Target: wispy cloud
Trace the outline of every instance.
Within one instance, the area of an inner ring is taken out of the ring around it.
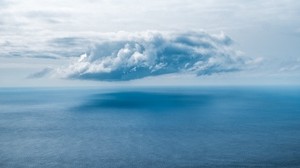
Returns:
[[[61,37],[59,38],[55,38],[48,41],[48,45],[50,46],[59,47],[71,47],[83,45],[86,45],[90,43],[90,40],[85,38],[77,37]]]
[[[50,38],[44,37],[38,41],[35,39],[28,39],[20,38],[16,37],[11,41],[0,39],[0,45],[1,49],[0,54],[1,57],[21,57],[38,58],[53,59],[57,59],[67,57],[76,57],[86,51],[91,42],[87,38],[71,37],[54,37]],[[26,41],[26,43],[23,42]]]
[[[154,76],[173,73],[190,73],[198,75],[210,75],[216,73],[228,72],[241,70],[243,66],[250,60],[243,56],[237,51],[232,48],[232,40],[227,36],[222,33],[218,35],[211,35],[204,32],[179,32],[175,33],[148,31],[146,32],[139,32],[135,33],[121,32],[113,34],[100,42],[95,44],[86,54],[81,55],[80,59],[66,67],[60,68],[55,70],[56,74],[62,77],[74,79],[87,79],[92,80],[115,81],[130,80],[142,78],[150,76]]]
[[[11,4],[11,2],[7,0],[0,0],[0,8],[3,8],[10,4]]]
[[[50,73],[52,70],[51,68],[44,68],[44,69],[38,72],[31,74],[28,76],[26,77],[29,78],[40,78]]]

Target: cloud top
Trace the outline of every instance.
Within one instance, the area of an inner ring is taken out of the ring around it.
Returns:
[[[176,32],[178,33],[148,31],[134,33],[122,32],[111,34],[95,44],[91,48],[88,52],[80,56],[78,60],[66,67],[56,69],[56,73],[65,78],[78,79],[98,80],[105,81],[123,81],[137,79],[152,76],[175,73],[192,73],[198,75],[210,75],[215,73],[237,71],[241,69],[246,62],[246,58],[241,55],[238,51],[232,49],[232,40],[227,36],[222,33],[219,35],[213,35],[203,32]]]

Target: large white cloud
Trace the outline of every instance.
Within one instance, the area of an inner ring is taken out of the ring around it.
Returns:
[[[244,65],[247,64],[248,59],[232,48],[232,40],[227,36],[222,33],[218,35],[211,35],[204,32],[162,32],[148,31],[146,32],[138,32],[134,33],[122,32],[103,36],[101,41],[93,45],[87,53],[80,56],[78,60],[65,67],[55,69],[55,74],[65,78],[78,79],[100,80],[107,81],[117,81],[138,79],[150,76],[154,76],[173,73],[190,73],[198,75],[208,75],[216,73],[236,71],[241,70]]]

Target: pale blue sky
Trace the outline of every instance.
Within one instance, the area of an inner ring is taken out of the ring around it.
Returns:
[[[124,1],[118,0],[53,0],[49,1],[43,0],[0,0],[0,86],[79,86],[94,85],[98,86],[105,85],[217,85],[227,85],[280,84],[300,84],[300,1],[294,0],[255,0],[251,1],[241,0],[155,0],[151,1],[133,0]],[[107,41],[118,31],[123,31],[125,35],[148,31],[154,31],[166,33],[173,32],[201,31],[206,33],[210,37],[215,35],[220,36],[224,34],[233,40],[231,48],[248,58],[252,59],[252,64],[233,72],[218,73],[207,76],[197,76],[189,74],[171,74],[126,82],[108,82],[80,80],[59,79],[60,76],[52,75],[41,78],[27,78],[32,74],[39,72],[46,68],[53,69],[63,69],[77,61],[80,55],[86,52],[103,38]]]

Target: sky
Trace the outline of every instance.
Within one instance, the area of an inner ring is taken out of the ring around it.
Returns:
[[[38,0],[0,0],[0,87],[55,86],[97,86],[174,85],[300,85],[300,0],[254,0],[250,1],[242,0],[156,0],[151,1],[139,0]]]

